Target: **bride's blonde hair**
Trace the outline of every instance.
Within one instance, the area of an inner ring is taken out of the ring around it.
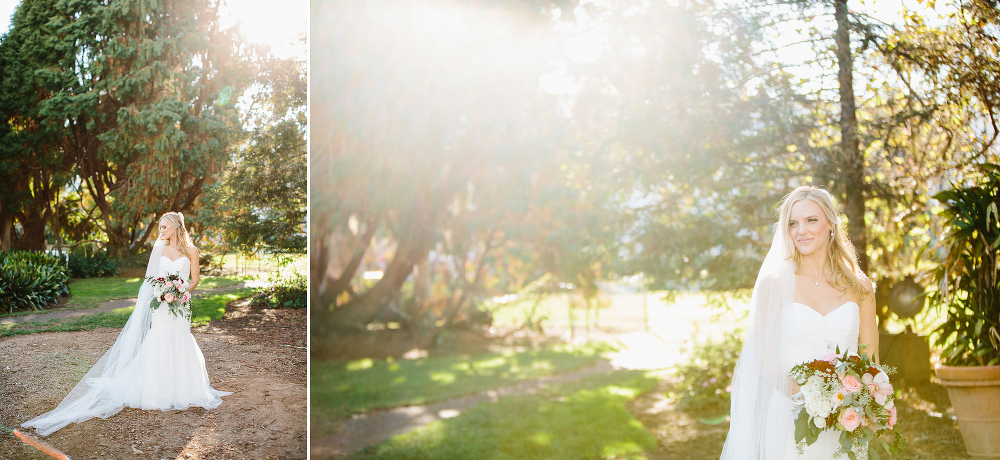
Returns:
[[[186,257],[189,257],[189,248],[194,246],[187,231],[185,226],[183,213],[177,212],[168,212],[163,215],[160,220],[166,221],[168,225],[176,229],[175,236],[178,241],[178,249],[180,253]]]
[[[842,220],[836,211],[836,205],[832,196],[826,189],[810,186],[799,186],[783,198],[780,205],[779,229],[786,248],[786,254],[790,254],[795,264],[796,272],[800,268],[801,256],[790,237],[788,231],[791,209],[795,203],[808,199],[818,204],[833,227],[828,250],[829,263],[831,274],[831,285],[843,293],[849,292],[855,299],[860,300],[873,292],[860,282],[860,278],[866,276],[860,269],[856,249],[847,236],[841,229]]]

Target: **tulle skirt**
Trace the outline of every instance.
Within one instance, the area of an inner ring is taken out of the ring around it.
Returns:
[[[165,307],[153,311],[151,327],[131,365],[135,368],[127,370],[126,375],[134,376],[131,383],[124,389],[124,402],[127,406],[141,409],[180,410],[195,406],[211,409],[222,403],[221,397],[232,393],[214,390],[210,385],[203,355],[190,331],[190,321],[183,317],[175,318]]]

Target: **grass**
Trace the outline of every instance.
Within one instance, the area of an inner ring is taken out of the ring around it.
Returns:
[[[69,332],[90,330],[101,327],[107,327],[120,328],[124,326],[135,307],[128,307],[110,311],[61,320],[53,319],[46,322],[31,322],[11,324],[0,324],[0,337],[48,332]],[[248,287],[234,291],[214,294],[196,298],[192,305],[192,324],[196,325],[219,319],[224,315],[227,302],[251,296],[254,291]]]
[[[57,310],[82,310],[94,308],[108,301],[136,297],[141,282],[141,278],[111,277],[109,278],[92,278],[76,280],[69,284],[71,295],[64,307]],[[202,277],[195,295],[197,296],[201,290],[233,286],[254,277],[249,276],[226,276],[222,277]],[[6,314],[0,314],[0,318],[6,318],[31,315],[55,310],[22,311]]]
[[[142,278],[89,278],[73,281],[70,285],[71,297],[65,306],[75,309],[82,309],[93,308],[111,300],[136,297]],[[244,281],[247,277],[243,276],[229,276],[225,277],[205,277],[200,279],[198,290],[232,286]]]
[[[135,297],[143,279],[134,277],[130,278],[113,277],[111,278],[90,278],[75,280],[69,284],[71,295],[65,306],[72,309],[87,309],[96,307],[110,300]]]
[[[411,432],[393,437],[384,443],[362,449],[353,455],[353,459],[505,459],[575,459],[590,458],[645,459],[644,452],[657,448],[656,439],[627,411],[626,402],[655,387],[656,379],[638,371],[620,371],[583,379],[572,383],[554,386],[539,394],[514,395],[501,398],[496,404],[484,404],[469,409],[457,417],[436,421]]]
[[[460,396],[492,388],[506,386],[520,381],[571,370],[595,363],[602,352],[610,351],[609,345],[588,345],[580,347],[558,347],[539,350],[515,352],[497,352],[471,356],[437,356],[413,360],[379,359],[366,359],[351,361],[313,362],[310,373],[310,403],[315,435],[326,435],[333,419],[381,408],[421,404]]]

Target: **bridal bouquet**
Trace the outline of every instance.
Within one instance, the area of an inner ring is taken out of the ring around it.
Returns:
[[[795,440],[801,453],[805,445],[812,445],[824,429],[840,430],[840,447],[837,453],[838,457],[845,454],[852,460],[865,459],[869,451],[873,460],[880,460],[880,452],[884,451],[891,458],[898,458],[905,449],[905,440],[896,426],[897,412],[894,403],[894,391],[887,375],[895,372],[895,368],[878,364],[865,354],[845,356],[838,349],[836,353],[794,366],[788,374],[802,387],[793,412],[795,431]],[[895,436],[891,444],[882,435],[890,433]]]
[[[175,317],[189,317],[190,313],[190,301],[191,295],[189,289],[189,285],[186,281],[175,274],[169,274],[165,277],[146,277],[146,280],[152,285],[154,293],[154,300],[159,304],[155,306],[151,305],[152,309],[167,307]]]

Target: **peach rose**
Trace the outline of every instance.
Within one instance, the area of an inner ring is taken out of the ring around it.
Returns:
[[[174,295],[172,293],[168,293],[164,296],[164,300],[168,302],[173,302],[175,299]]]
[[[851,393],[856,392],[863,388],[862,384],[857,378],[850,374],[844,376],[841,380],[842,385],[846,389]]]
[[[844,429],[849,432],[853,432],[861,423],[861,416],[855,408],[849,407],[842,412],[839,418],[839,422],[843,425]]]

